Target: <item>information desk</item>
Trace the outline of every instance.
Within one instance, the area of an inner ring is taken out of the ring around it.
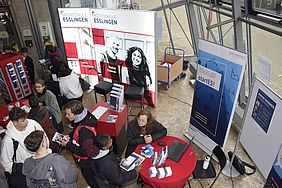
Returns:
[[[142,169],[140,174],[146,184],[147,184],[154,188],[183,188],[185,184],[189,177],[192,173],[195,168],[197,160],[196,157],[195,153],[192,147],[190,146],[185,152],[178,163],[169,159],[168,158],[164,166],[170,166],[172,170],[172,176],[163,178],[164,179],[158,179],[158,177],[152,177],[154,178],[149,177],[149,173],[148,169],[152,166],[152,157],[150,158],[146,158],[144,162],[142,164]],[[163,146],[159,146],[156,142],[165,142],[167,146],[171,146],[169,145],[175,140],[179,142],[186,143],[188,143],[178,138],[170,136],[167,136],[155,142],[154,142],[150,144],[154,147],[154,151],[160,152]],[[141,147],[147,145],[145,144],[141,144],[136,148],[135,153],[141,154]]]
[[[125,124],[127,121],[127,116],[128,114],[126,105],[125,104],[120,112],[119,112],[108,109],[107,110],[97,121],[97,133],[104,134],[108,134],[112,137],[113,141],[113,149],[115,153],[120,157],[123,153],[127,144],[126,133]],[[88,111],[92,112],[100,106],[107,108],[108,108],[108,103],[104,102],[98,102],[94,107],[94,108]],[[107,122],[109,115],[117,115],[117,119],[113,122]]]
[[[9,108],[11,108],[16,106],[17,104],[19,108],[20,107],[24,106],[24,105],[29,107],[29,100],[27,99],[21,99],[23,100],[15,101],[14,101],[0,108],[0,126],[5,127],[6,127],[6,126],[9,122],[10,121],[8,117],[9,113],[8,107]]]

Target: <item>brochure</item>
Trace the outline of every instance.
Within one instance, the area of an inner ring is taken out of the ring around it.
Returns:
[[[67,141],[69,140],[69,136],[68,135],[64,135],[58,132],[55,132],[54,137],[53,135],[52,141],[55,142],[60,143],[62,138],[63,140]]]
[[[122,162],[120,163],[120,167],[125,170],[128,171],[133,170],[135,167],[136,166],[140,165],[145,159],[146,158],[134,152],[131,155]]]
[[[109,115],[107,121],[108,122],[113,123],[117,120],[118,116],[119,115]]]

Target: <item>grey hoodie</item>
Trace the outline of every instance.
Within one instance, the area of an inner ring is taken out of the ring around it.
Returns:
[[[75,188],[77,187],[76,183],[77,179],[77,171],[75,167],[67,160],[64,157],[57,154],[49,154],[43,158],[37,159],[31,157],[25,160],[23,167],[23,174],[26,176],[28,188],[36,188],[40,184],[43,188],[50,184],[52,185],[47,187],[58,188]]]

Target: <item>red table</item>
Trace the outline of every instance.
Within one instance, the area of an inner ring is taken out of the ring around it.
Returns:
[[[146,158],[144,162],[142,164],[142,169],[140,174],[143,179],[145,183],[153,187],[154,188],[183,188],[190,175],[191,175],[196,166],[197,159],[194,151],[192,147],[189,147],[185,152],[178,163],[170,159],[166,160],[165,166],[170,166],[172,170],[172,176],[163,178],[164,179],[158,179],[158,177],[154,177],[154,178],[149,177],[149,173],[148,169],[152,166],[152,159],[150,158]],[[180,141],[178,142],[186,143],[186,142],[178,138],[170,136],[167,136],[157,141],[160,142],[165,142],[168,147],[174,140]],[[159,146],[156,141],[150,144],[154,147],[154,151],[158,151],[159,152],[162,148],[164,146]],[[141,147],[145,146],[147,144],[141,144],[136,148],[135,152],[139,154],[141,153]]]
[[[25,106],[23,105],[29,106],[29,100],[27,99],[21,99],[23,100],[15,101],[14,101],[0,108],[0,124],[2,127],[6,127],[6,126],[10,120],[8,119],[5,120],[7,121],[4,121],[5,117],[7,117],[9,115],[8,106],[13,105],[15,107],[17,102],[19,102],[19,107]]]
[[[109,134],[113,139],[113,149],[115,153],[120,157],[123,153],[127,143],[125,125],[127,121],[128,112],[127,111],[127,107],[125,104],[120,112],[108,109],[97,121],[97,133],[104,134]],[[94,107],[94,108],[88,111],[92,112],[100,106],[108,108],[108,103],[104,102],[98,102]],[[115,122],[107,122],[109,115],[117,115],[117,118]]]

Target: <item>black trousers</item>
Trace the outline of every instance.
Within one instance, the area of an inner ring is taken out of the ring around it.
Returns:
[[[83,176],[87,183],[91,188],[99,188],[95,180],[95,165],[93,165],[85,166],[85,164],[83,165],[79,163],[80,168]]]

